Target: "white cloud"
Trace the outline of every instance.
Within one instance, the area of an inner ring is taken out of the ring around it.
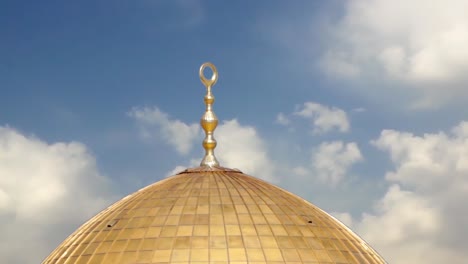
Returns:
[[[245,173],[270,181],[277,181],[275,174],[275,166],[268,155],[266,145],[264,141],[258,134],[256,129],[251,126],[243,126],[235,119],[220,123],[214,133],[214,136],[218,143],[214,153],[222,167],[237,168]],[[143,133],[149,137],[154,137],[151,133],[155,134],[177,149],[180,154],[187,154],[193,147],[197,143],[196,139],[200,139],[199,144],[201,146],[202,138],[200,132],[199,124],[187,124],[181,121],[169,119],[167,114],[162,112],[157,107],[141,109],[135,108],[129,114],[142,124]],[[179,165],[165,175],[170,176],[188,167],[187,166]],[[192,158],[188,165],[190,167],[197,167],[202,158],[198,158]],[[156,128],[158,133],[151,132],[151,128]],[[198,152],[203,153],[202,146]]]
[[[289,131],[294,131],[294,127],[290,127],[292,121],[292,117],[299,117],[308,120],[312,123],[313,128],[312,132],[315,134],[323,134],[330,131],[337,130],[341,132],[348,132],[350,128],[350,123],[346,112],[339,108],[326,106],[318,103],[312,102],[305,102],[304,104],[296,106],[296,111],[291,114],[278,113],[276,118],[275,123],[285,126],[289,126],[289,127]]]
[[[281,124],[279,125],[283,125],[285,126],[290,124],[290,120],[289,119],[285,114],[280,112],[277,116],[276,119],[276,123]]]
[[[332,212],[329,214],[331,215],[337,219],[348,227],[352,227],[353,225],[353,220],[352,216],[348,213]]]
[[[301,117],[311,119],[314,126],[313,133],[323,133],[328,132],[335,129],[341,132],[345,132],[349,131],[350,126],[348,118],[346,112],[339,108],[335,107],[330,107],[322,105],[317,103],[311,102],[306,102],[293,114]]]
[[[194,141],[201,136],[200,124],[193,123],[195,124],[187,124],[179,120],[174,120],[169,118],[169,115],[161,111],[156,107],[150,108],[147,107],[143,108],[133,108],[129,113],[130,116],[136,120],[141,126],[143,136],[150,139],[159,138],[163,140],[174,147],[178,153],[185,155],[189,153],[193,146]]]
[[[306,168],[302,166],[298,166],[293,168],[293,173],[297,175],[297,176],[301,176],[302,177],[306,176],[310,173],[309,169]]]
[[[358,113],[362,113],[368,111],[366,109],[362,107],[360,107],[352,109],[353,112]]]
[[[215,137],[218,141],[218,145],[215,152],[221,166],[232,168],[237,168],[247,174],[273,182],[278,180],[275,176],[275,165],[268,155],[266,145],[262,138],[258,134],[255,128],[251,126],[243,126],[235,119],[227,121],[224,121],[215,132]]]
[[[312,166],[319,179],[324,182],[334,185],[343,180],[346,173],[353,164],[362,160],[363,159],[357,144],[353,142],[345,144],[340,141],[335,141],[333,142],[327,142],[321,143],[319,147],[314,152],[312,156]]]
[[[362,219],[353,223],[353,228],[381,253],[391,263],[433,264],[431,263],[464,263],[468,257],[467,247],[468,223],[468,203],[468,135],[468,122],[462,122],[449,133],[442,132],[420,136],[393,130],[386,130],[372,143],[380,149],[389,153],[395,169],[386,174],[386,179],[391,184],[385,196],[376,204],[373,212],[365,213]]]
[[[177,174],[178,173],[182,172],[183,171],[188,168],[185,166],[179,165],[177,166],[173,169],[165,174],[165,177],[169,177]]]
[[[325,70],[325,72],[331,76],[337,75],[343,78],[347,78],[351,79],[358,76],[361,72],[360,68],[356,65],[349,61],[349,60],[343,52],[327,51],[320,62],[320,66]]]
[[[342,19],[331,28],[330,32],[332,36],[322,57],[321,66],[328,73],[348,78],[372,76],[379,81],[389,80],[406,85],[413,88],[410,93],[419,95],[413,106],[426,107],[432,107],[459,96],[468,94],[466,89],[468,65],[468,18],[466,11],[468,7],[468,0],[453,0],[449,2],[442,0],[433,0],[429,3],[424,0],[352,0],[345,2],[345,14]],[[380,89],[377,87],[389,87],[382,85],[374,85],[370,89]]]
[[[96,213],[112,200],[109,190],[109,181],[98,172],[94,158],[83,144],[77,142],[49,144],[33,137],[28,137],[8,127],[0,127],[0,232],[2,236],[2,241],[8,241],[0,246],[0,263],[38,263],[44,258],[67,236],[84,221]]]
[[[398,167],[397,171],[387,173],[386,178],[390,181],[400,182],[407,186],[424,190],[432,190],[432,188],[440,188],[450,183],[447,173],[461,176],[465,173],[468,173],[468,135],[466,132],[468,126],[468,122],[463,122],[454,128],[451,135],[445,133],[429,134],[419,137],[409,133],[400,132],[392,130],[386,130],[382,131],[380,138],[372,143],[380,148],[389,152],[393,161]],[[438,186],[431,186],[434,184]]]

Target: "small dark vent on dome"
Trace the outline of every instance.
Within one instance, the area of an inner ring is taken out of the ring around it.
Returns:
[[[313,217],[312,217],[308,215],[301,215],[301,218],[306,222],[304,223],[315,225],[315,222],[313,221]]]
[[[118,219],[113,219],[115,220],[112,220],[107,223],[107,227],[111,227],[115,226],[118,221]]]

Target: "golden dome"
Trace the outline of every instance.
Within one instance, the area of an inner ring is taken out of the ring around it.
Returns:
[[[218,167],[199,167],[185,171],[144,188],[120,200],[91,219],[77,230],[60,245],[43,263],[234,263],[386,263],[383,259],[366,243],[344,225],[317,207],[298,197],[280,188],[235,170]]]
[[[109,263],[249,263],[254,264],[269,263],[341,263],[386,263],[383,259],[366,243],[344,225],[317,207],[298,197],[278,187],[235,170],[220,167],[214,153],[217,142],[212,135],[219,121],[212,110],[214,99],[211,90],[218,77],[215,65],[206,62],[200,69],[200,79],[207,89],[205,98],[206,110],[200,122],[206,136],[203,142],[205,154],[199,167],[186,170],[178,174],[148,186],[126,197],[112,205],[85,223],[61,244],[44,260],[44,264],[67,263],[92,264]],[[213,74],[210,79],[205,78],[203,71],[206,67],[212,68]]]

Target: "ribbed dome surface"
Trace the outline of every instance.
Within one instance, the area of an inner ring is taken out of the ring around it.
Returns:
[[[120,200],[91,219],[78,229],[44,260],[44,263],[251,263],[384,263],[386,262],[361,239],[342,224],[317,207],[298,197],[275,186],[237,171],[221,168],[195,168],[158,182]]]

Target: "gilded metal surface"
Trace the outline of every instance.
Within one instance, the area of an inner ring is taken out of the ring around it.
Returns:
[[[342,263],[385,263],[383,259],[365,242],[342,224],[317,207],[296,196],[270,184],[237,171],[218,167],[202,167],[192,169],[148,186],[122,199],[100,213],[80,227],[44,260],[43,264],[62,263],[194,263],[299,263]]]
[[[211,63],[207,62],[207,63],[202,64],[199,71],[199,75],[202,83],[206,86],[207,92],[204,98],[204,101],[206,105],[206,111],[202,117],[200,123],[202,127],[205,132],[205,138],[202,144],[205,150],[205,155],[201,162],[200,166],[209,166],[207,167],[219,166],[219,163],[216,158],[214,154],[214,148],[216,147],[217,143],[213,135],[213,133],[217,126],[218,120],[215,114],[212,110],[212,106],[215,99],[211,91],[212,86],[214,86],[217,81],[218,77],[218,73],[216,67]],[[204,71],[207,67],[211,69],[213,73],[212,77],[208,79],[204,76]]]

